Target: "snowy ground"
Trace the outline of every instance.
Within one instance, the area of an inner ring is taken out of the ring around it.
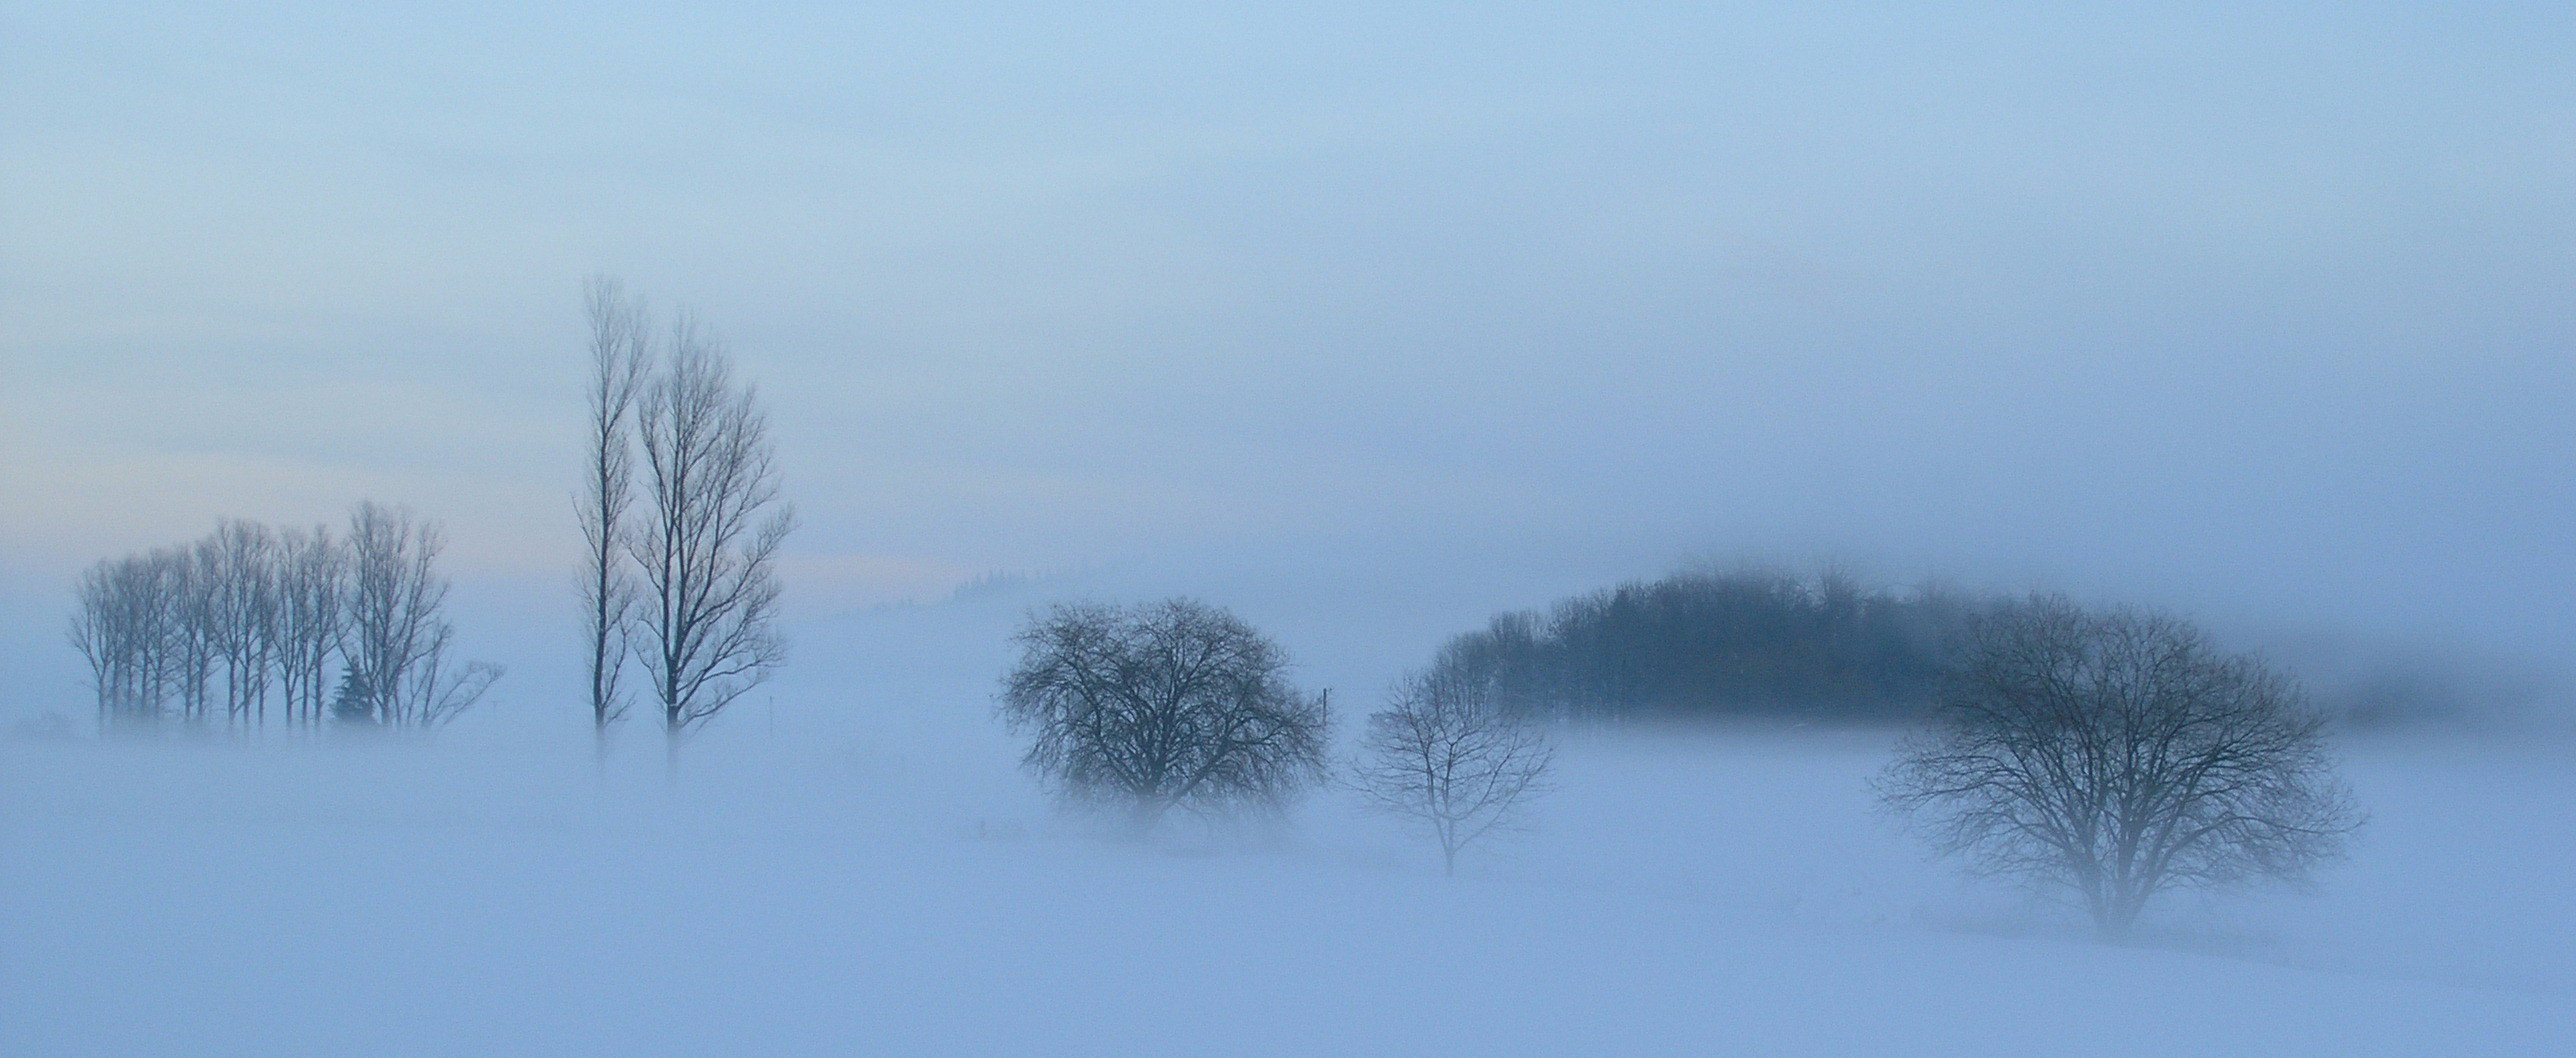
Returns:
[[[2349,746],[2349,776],[2376,817],[2365,841],[2316,897],[2278,894],[2176,905],[2140,945],[2099,945],[2052,912],[1924,862],[1872,812],[1860,784],[1885,756],[1879,732],[1744,731],[1578,736],[1536,829],[1444,881],[1425,850],[1325,795],[1282,836],[1177,837],[1142,848],[1098,841],[1047,811],[973,707],[952,725],[771,731],[753,711],[702,744],[673,788],[642,728],[603,777],[579,744],[454,735],[432,744],[148,745],[11,741],[0,755],[0,1054],[1634,1054],[2576,1054],[2576,901],[2566,875],[2576,840],[2576,758],[2565,745],[2386,739]]]

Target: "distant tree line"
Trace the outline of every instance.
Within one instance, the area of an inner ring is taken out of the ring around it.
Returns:
[[[452,664],[449,654],[455,630],[442,614],[448,583],[434,568],[444,540],[437,526],[403,508],[362,502],[353,510],[344,538],[327,527],[277,530],[251,520],[227,520],[201,541],[101,561],[80,578],[69,638],[91,669],[101,730],[152,728],[173,720],[193,726],[265,730],[273,700],[281,727],[313,729],[327,720],[413,728],[437,727],[474,703],[502,671],[487,663]]]
[[[1863,589],[1847,577],[1829,573],[1810,579],[1773,571],[1693,572],[1634,582],[1563,601],[1546,613],[1524,611],[1497,616],[1486,629],[1458,636],[1439,652],[1432,670],[1487,684],[1501,708],[1558,718],[1743,715],[1884,719],[1921,715],[1937,700],[1967,620],[1987,605],[1975,598],[1930,588],[1899,592]]]

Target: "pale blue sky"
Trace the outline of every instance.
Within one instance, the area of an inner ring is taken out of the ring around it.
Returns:
[[[1529,586],[1653,572],[1690,555],[1822,556],[1996,583],[2043,581],[2241,619],[2495,642],[2563,665],[2576,623],[2576,23],[2566,5],[1877,5],[1400,5],[920,5],[257,5],[15,4],[0,19],[0,556],[14,613],[3,652],[47,651],[69,572],[103,554],[195,535],[219,517],[329,518],[358,496],[407,501],[448,521],[459,575],[481,585],[551,584],[570,546],[581,276],[604,270],[715,325],[768,396],[802,520],[792,590],[806,615],[939,590],[986,569],[1273,568],[1290,581],[1405,568],[1432,571],[1386,590],[1439,594],[1475,614]]]

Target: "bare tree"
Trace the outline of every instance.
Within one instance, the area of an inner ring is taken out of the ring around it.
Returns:
[[[123,606],[122,563],[104,559],[85,572],[75,586],[75,609],[66,633],[67,639],[90,668],[101,732],[111,729],[131,698],[135,657],[127,645],[128,634]]]
[[[147,554],[102,561],[83,574],[76,588],[76,608],[68,631],[70,641],[90,667],[97,700],[100,730],[154,726],[163,716],[167,700],[179,685],[178,655],[184,570],[189,554],[163,548]]]
[[[360,503],[352,514],[349,543],[352,572],[343,689],[335,708],[341,720],[420,728],[440,725],[474,702],[501,672],[497,667],[477,663],[452,676],[443,669],[454,630],[442,612],[449,584],[434,568],[445,541],[436,524],[417,519],[408,508]]]
[[[1453,875],[1459,851],[1486,835],[1518,825],[1528,798],[1544,790],[1554,750],[1545,732],[1520,713],[1501,708],[1490,678],[1448,667],[1407,678],[1399,684],[1388,709],[1373,714],[1352,772],[1354,784],[1374,808],[1417,822],[1430,831],[1442,850],[1444,873]]]
[[[1936,729],[1910,739],[1876,785],[1885,804],[1909,817],[1942,851],[1967,856],[1980,870],[2022,878],[2079,899],[2105,937],[2125,934],[2154,895],[2175,887],[2225,885],[2261,876],[2299,882],[2313,865],[2336,856],[2360,818],[2321,745],[2322,716],[2307,708],[2291,682],[2252,657],[2223,654],[2184,621],[2130,611],[2088,612],[2060,597],[2040,597],[1976,620]]]
[[[778,550],[794,523],[792,511],[780,500],[773,450],[754,391],[735,382],[723,351],[685,316],[673,326],[662,367],[643,392],[637,414],[650,508],[628,534],[628,551],[640,567],[644,594],[635,623],[641,632],[643,656],[663,713],[667,760],[676,771],[679,745],[686,735],[763,680],[783,661],[784,645],[774,628],[780,587],[774,564]]]
[[[276,537],[264,524],[229,518],[197,545],[202,613],[223,677],[227,726],[264,726],[267,697],[277,652],[278,582]]]
[[[125,604],[128,597],[127,572],[135,561],[131,557],[123,561],[103,560],[86,570],[75,586],[75,607],[66,636],[90,669],[98,713],[98,726],[104,734],[133,708],[139,656],[131,645],[132,621]]]
[[[1139,606],[1057,605],[1017,636],[1024,657],[1006,679],[998,710],[1014,728],[1035,735],[1025,760],[1070,801],[1112,804],[1126,809],[1134,833],[1147,834],[1173,806],[1202,812],[1282,806],[1322,776],[1330,707],[1323,695],[1308,699],[1285,679],[1286,657],[1278,646],[1223,609],[1183,598]]]
[[[216,602],[217,571],[203,545],[173,549],[168,586],[174,608],[171,639],[173,687],[178,695],[181,715],[191,725],[203,724],[210,710],[215,669],[220,657],[220,610]]]
[[[350,559],[346,548],[333,539],[327,526],[317,526],[310,532],[290,530],[280,536],[277,639],[281,656],[280,685],[290,721],[312,728],[322,721],[328,689],[328,668],[346,636]]]
[[[585,620],[596,751],[602,761],[606,760],[610,724],[622,718],[628,703],[620,680],[629,651],[627,635],[636,592],[623,547],[627,512],[632,503],[633,420],[636,403],[647,379],[649,329],[643,312],[613,279],[593,277],[584,288],[591,363],[588,450],[577,514],[584,541],[584,567],[578,585]]]

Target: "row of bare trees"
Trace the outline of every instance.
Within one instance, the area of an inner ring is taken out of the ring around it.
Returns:
[[[277,530],[249,520],[227,520],[198,542],[101,561],[80,578],[69,639],[90,667],[102,729],[154,727],[173,719],[192,725],[265,730],[273,699],[281,726],[312,729],[328,718],[401,727],[434,728],[471,706],[500,674],[498,667],[479,662],[453,665],[449,656],[455,630],[442,613],[448,582],[434,568],[444,540],[438,527],[403,508],[366,502],[353,509],[344,537],[327,527]]]
[[[775,559],[795,517],[779,496],[778,474],[767,424],[752,387],[736,380],[722,344],[685,313],[658,334],[647,312],[612,279],[594,276],[584,292],[590,359],[588,451],[577,510],[585,551],[577,588],[582,606],[596,747],[605,759],[611,726],[625,714],[632,696],[624,684],[630,664],[641,670],[661,718],[671,759],[686,735],[767,678],[784,658],[784,644],[775,627],[780,591]]]

